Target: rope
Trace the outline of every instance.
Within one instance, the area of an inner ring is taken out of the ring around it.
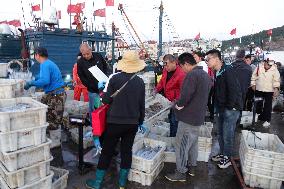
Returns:
[[[122,18],[127,29],[131,37],[135,43],[139,48],[141,48],[136,41],[131,32],[130,29],[126,23],[126,21],[124,17],[123,16],[122,14]]]

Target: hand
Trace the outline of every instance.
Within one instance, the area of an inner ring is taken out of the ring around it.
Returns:
[[[26,90],[28,90],[31,86],[32,88],[32,81],[29,81],[25,83],[24,88]]]
[[[103,90],[105,87],[106,82],[105,81],[101,81],[99,82],[98,83],[98,89]]]
[[[93,136],[93,141],[96,148],[99,149],[100,148],[101,150],[101,145],[99,139],[99,137],[95,136]]]
[[[144,124],[143,122],[142,124],[138,125],[138,132],[142,133],[142,134],[146,133],[147,129]]]
[[[178,110],[180,110],[184,108],[184,106],[180,107],[176,105],[175,104],[175,108]]]
[[[155,97],[157,93],[158,92],[154,89],[152,93],[151,92],[151,96]]]
[[[250,87],[253,89],[251,90],[255,91],[256,90],[256,86],[254,85]]]

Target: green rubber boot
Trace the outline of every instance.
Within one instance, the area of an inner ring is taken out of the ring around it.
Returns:
[[[93,179],[88,179],[86,182],[86,187],[90,189],[100,189],[101,185],[105,175],[106,171],[107,170],[103,170],[97,169],[96,172],[96,176],[95,180]]]
[[[119,185],[120,189],[124,189],[125,188],[128,177],[129,169],[120,169],[119,176]]]

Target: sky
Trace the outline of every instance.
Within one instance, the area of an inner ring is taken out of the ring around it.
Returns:
[[[163,41],[171,41],[176,35],[180,39],[185,39],[194,38],[200,31],[201,38],[210,39],[215,38],[219,40],[230,39],[234,37],[238,37],[284,25],[284,0],[215,0],[163,0],[164,9],[163,30]],[[85,15],[90,28],[93,22],[93,28],[102,29],[102,24],[106,25],[108,32],[110,31],[112,21],[118,27],[124,38],[131,41],[131,36],[128,29],[129,25],[124,22],[122,16],[117,9],[118,4],[122,3],[126,13],[138,34],[143,41],[148,40],[158,40],[158,26],[159,6],[162,0],[114,0],[116,6],[112,7],[105,7],[104,0],[71,0],[73,5],[79,2],[86,2]],[[6,20],[19,19],[23,22],[23,15],[22,6],[23,6],[26,23],[26,27],[28,27],[28,21],[32,26],[31,17],[31,11],[30,4],[35,5],[41,3],[41,0],[21,0],[4,0],[0,0],[1,4],[0,9],[0,20]],[[67,13],[67,6],[70,0],[44,0],[44,6],[51,5],[62,11],[62,18],[60,21],[60,27],[69,28],[69,16]],[[102,8],[106,8],[106,18],[95,17],[95,22],[92,15],[93,11]],[[237,28],[237,35],[232,37],[229,33],[233,28]],[[93,8],[93,1],[95,5]]]

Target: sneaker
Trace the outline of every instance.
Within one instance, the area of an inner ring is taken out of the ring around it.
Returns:
[[[176,170],[174,173],[169,174],[165,175],[165,178],[169,180],[170,181],[174,181],[185,182],[186,180],[186,175],[185,173],[181,173]]]
[[[188,174],[191,176],[195,176],[195,169],[196,167],[194,166],[190,166],[188,170]]]
[[[270,123],[267,121],[266,120],[263,124],[263,127],[268,128],[270,127]]]
[[[219,168],[224,169],[229,167],[230,165],[231,167],[231,162],[229,157],[225,156],[224,157],[218,164],[217,164]]]
[[[219,162],[225,157],[221,154],[217,154],[219,155],[212,156],[211,160],[215,162]]]

